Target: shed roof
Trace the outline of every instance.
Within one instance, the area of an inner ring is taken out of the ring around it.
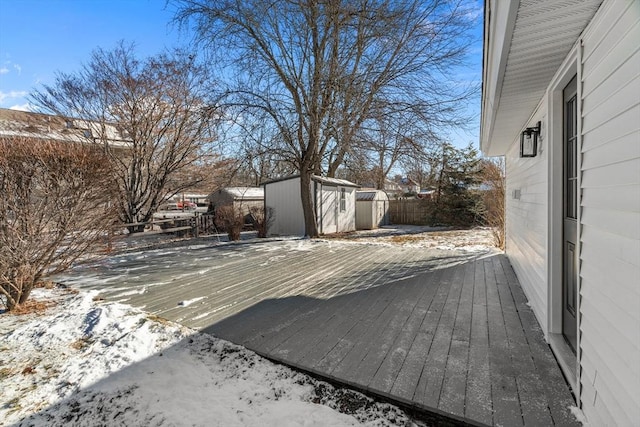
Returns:
[[[341,186],[359,188],[359,185],[354,183],[347,180],[339,179],[335,178],[323,177],[316,175],[312,175],[312,180],[318,182],[322,183],[326,185],[335,186]],[[285,177],[264,182],[262,185],[266,185],[289,180],[301,178],[299,174],[298,174]]]
[[[363,201],[384,200],[388,200],[388,196],[385,191],[377,190],[370,190],[366,191],[356,191],[356,201]]]
[[[264,200],[264,189],[260,187],[226,187],[218,190],[218,191],[227,193],[231,195],[236,199],[247,200]]]

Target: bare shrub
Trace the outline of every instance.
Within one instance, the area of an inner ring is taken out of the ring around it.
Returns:
[[[490,160],[484,160],[482,167],[482,175],[483,185],[487,188],[483,193],[483,205],[484,203],[483,217],[484,223],[492,229],[495,245],[501,249],[505,249],[505,185],[504,162],[503,158],[498,158]]]
[[[14,310],[26,302],[32,289],[46,275],[61,272],[101,242],[115,217],[109,203],[112,193],[112,180],[109,170],[109,164],[100,146],[57,141],[47,141],[24,138],[0,139],[0,245],[0,295],[7,310]]]
[[[194,55],[178,51],[158,55],[144,59],[138,59],[133,46],[121,42],[114,50],[94,50],[90,61],[75,73],[58,73],[52,86],[45,85],[31,95],[31,102],[43,111],[67,117],[79,116],[90,129],[90,137],[108,148],[106,152],[112,168],[112,180],[117,183],[120,196],[114,201],[121,221],[127,225],[129,232],[143,232],[145,226],[164,199],[197,185],[207,178],[220,162],[217,156],[209,156],[215,136],[212,128],[213,118],[217,112],[209,98],[211,88],[206,83],[206,74],[202,65],[197,64]]]
[[[254,222],[254,225],[257,231],[259,238],[263,238],[267,237],[269,229],[273,223],[274,217],[272,208],[266,208],[255,206],[249,207],[249,212]]]
[[[216,225],[228,233],[229,240],[234,241],[240,240],[240,236],[244,223],[244,214],[240,208],[235,208],[232,206],[223,206],[216,209]]]

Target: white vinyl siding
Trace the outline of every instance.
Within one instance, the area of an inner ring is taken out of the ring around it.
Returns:
[[[506,174],[507,178],[506,197],[506,251],[534,312],[542,327],[546,332],[547,306],[546,252],[548,183],[547,172],[548,163],[544,149],[547,140],[543,131],[542,139],[539,143],[540,153],[535,158],[519,158],[519,143],[514,143],[506,156]],[[542,108],[530,122],[534,123],[541,119],[545,112]],[[513,198],[514,190],[520,192],[520,199]]]
[[[273,209],[273,222],[269,230],[269,234],[278,236],[291,235],[305,235],[305,230],[304,219],[300,191],[300,178],[293,178],[291,179],[265,184],[265,205],[269,208]]]
[[[322,234],[355,231],[355,201],[356,187],[342,186],[338,179],[335,185],[326,185],[329,179],[313,178],[311,182],[311,195],[317,219],[318,232]],[[304,218],[300,193],[300,177],[292,177],[287,179],[271,182],[265,184],[265,205],[273,210],[273,221],[268,234],[277,236],[292,235],[304,236],[305,232]],[[345,209],[339,210],[341,193],[345,195],[344,203]]]
[[[344,205],[344,210],[340,209],[338,213],[338,232],[347,232],[356,230],[356,214],[355,210],[356,204],[356,189],[352,187],[340,187],[340,194],[345,194]]]
[[[623,0],[606,1],[583,36],[582,69],[582,147],[581,249],[581,394],[582,408],[591,425],[633,425],[640,420],[639,398],[640,394],[640,42],[640,2]]]

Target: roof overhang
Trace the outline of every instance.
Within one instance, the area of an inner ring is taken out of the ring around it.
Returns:
[[[526,125],[556,72],[601,4],[603,0],[485,0],[485,8],[482,101],[480,147],[484,154],[490,156],[503,155],[513,142],[519,138],[519,133]]]

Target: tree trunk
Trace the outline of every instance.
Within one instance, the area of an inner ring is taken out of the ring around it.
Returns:
[[[317,224],[313,200],[312,187],[312,179],[311,181],[312,173],[308,167],[301,167],[300,184],[300,193],[303,211],[305,227],[305,236],[312,238],[318,237],[318,233]]]

